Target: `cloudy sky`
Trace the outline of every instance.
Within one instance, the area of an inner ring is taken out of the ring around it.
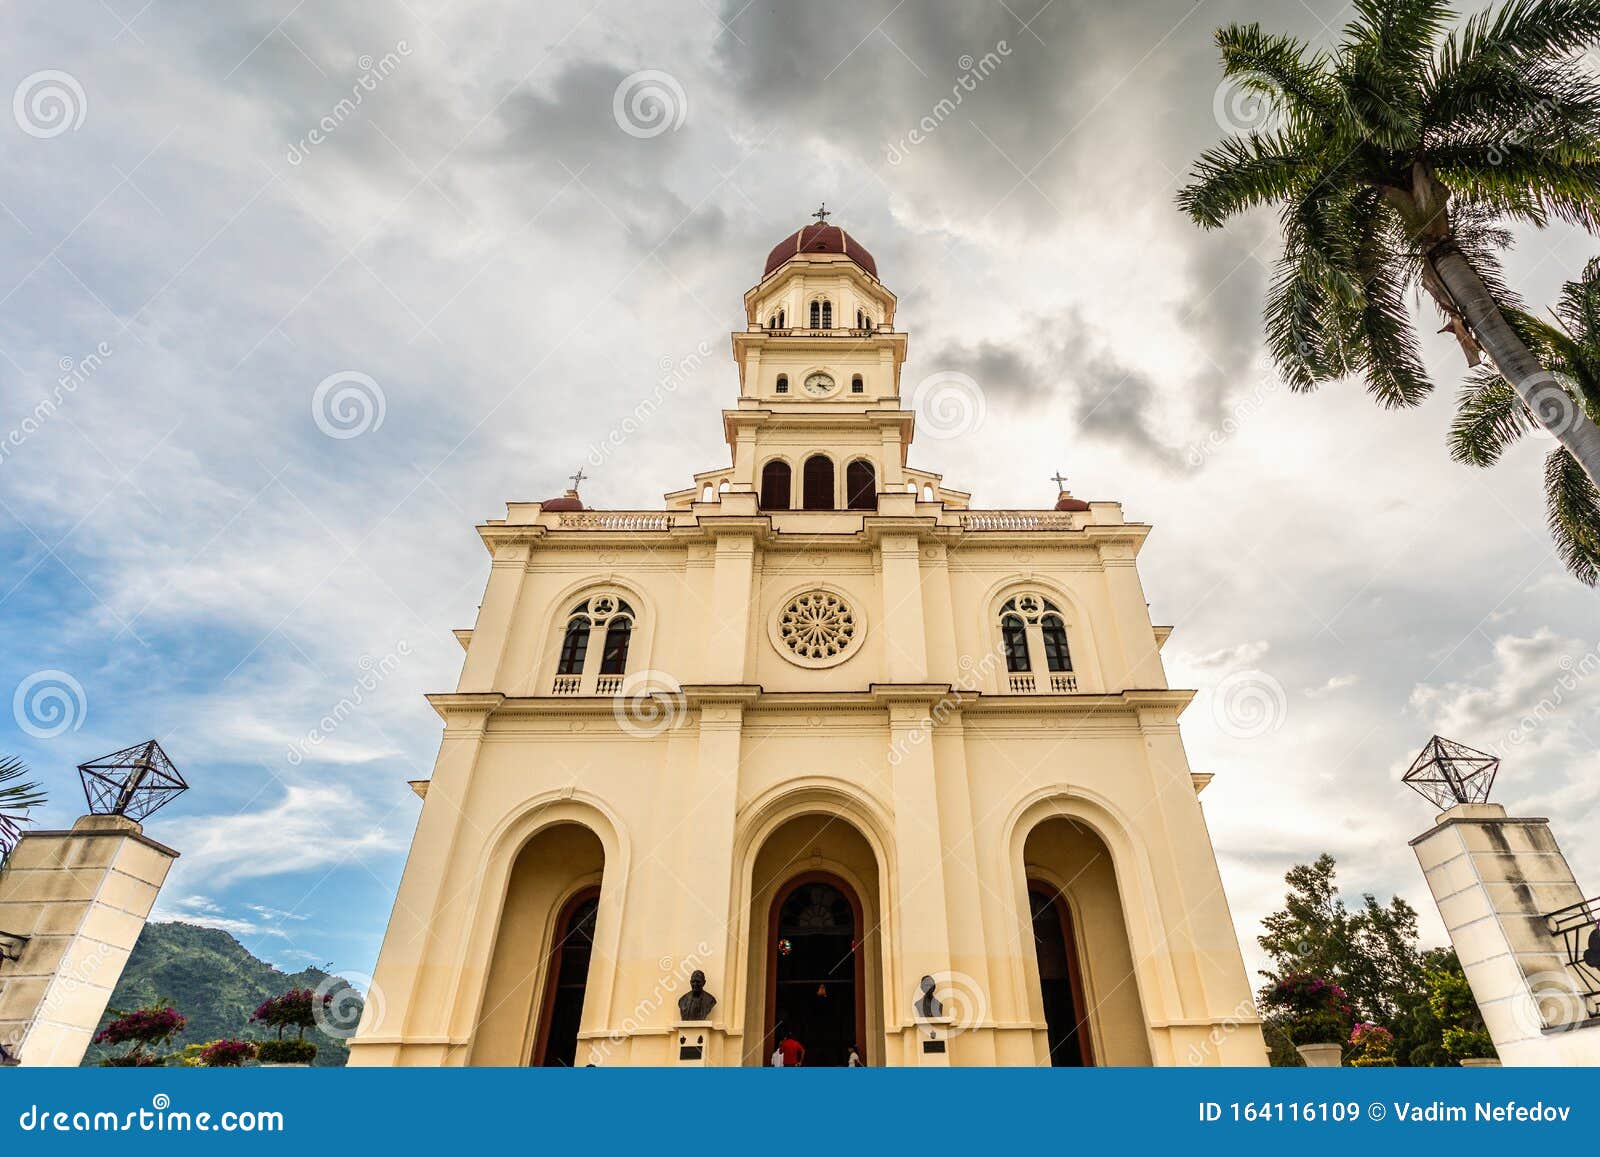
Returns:
[[[590,504],[637,509],[727,460],[717,413],[737,391],[726,342],[767,249],[823,200],[873,249],[911,337],[906,383],[957,370],[979,383],[986,417],[963,438],[919,442],[912,457],[989,507],[1047,505],[1058,468],[1081,497],[1116,500],[1156,529],[1140,561],[1155,620],[1177,625],[1166,655],[1174,684],[1201,690],[1184,726],[1193,764],[1216,775],[1205,804],[1246,951],[1290,864],[1331,850],[1350,889],[1408,896],[1440,936],[1407,842],[1432,816],[1397,776],[1435,730],[1506,757],[1497,796],[1515,811],[1551,815],[1590,888],[1600,877],[1591,831],[1600,801],[1596,596],[1564,575],[1544,533],[1537,439],[1488,472],[1451,465],[1442,446],[1460,355],[1441,338],[1427,343],[1440,394],[1414,412],[1381,413],[1354,382],[1292,397],[1260,359],[1259,308],[1276,247],[1270,214],[1202,235],[1171,208],[1193,155],[1253,112],[1219,87],[1212,28],[1247,18],[1327,42],[1350,13],[1337,1],[1107,4],[1076,0],[945,3],[346,3],[18,0],[0,51],[0,90],[16,94],[0,132],[0,596],[0,692],[13,697],[0,748],[25,758],[54,794],[38,820],[59,827],[80,811],[74,764],[156,735],[194,786],[149,829],[183,851],[160,911],[229,929],[267,959],[370,973],[419,805],[404,783],[428,775],[440,728],[422,693],[452,688],[462,655],[448,631],[472,624],[488,563],[472,527],[513,501],[551,496],[672,365],[704,345],[715,353],[583,488]],[[1554,229],[1520,235],[1508,269],[1529,301],[1543,304],[1600,244]],[[358,706],[332,728],[320,722],[345,699]]]

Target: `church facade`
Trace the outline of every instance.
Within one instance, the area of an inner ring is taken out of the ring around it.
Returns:
[[[456,691],[430,697],[445,729],[432,779],[413,785],[425,800],[350,1063],[376,1065],[767,1065],[787,1038],[808,1064],[1001,1065],[1265,1064],[1265,1048],[1216,863],[1177,723],[1193,693],[1168,687],[1159,653],[1170,629],[1152,625],[1135,564],[1150,527],[1125,520],[1118,502],[1083,502],[1062,491],[1051,509],[979,511],[937,474],[908,463],[916,422],[900,396],[907,335],[895,328],[896,301],[858,240],[822,219],[780,242],[745,300],[746,326],[731,338],[741,392],[722,420],[732,460],[648,511],[587,510],[577,495],[519,504],[478,528],[493,562]]]

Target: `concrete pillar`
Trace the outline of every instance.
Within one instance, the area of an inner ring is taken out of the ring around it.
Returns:
[[[752,582],[754,562],[754,538],[746,534],[724,534],[717,537],[712,586],[712,606],[705,609],[709,629],[705,631],[706,649],[703,668],[704,682],[718,684],[743,684],[749,648],[749,629],[752,610]]]
[[[1591,1017],[1593,999],[1585,996],[1580,976],[1567,962],[1564,942],[1551,934],[1546,915],[1582,902],[1585,898],[1544,818],[1509,818],[1501,805],[1459,804],[1438,816],[1436,826],[1411,842],[1502,1063],[1508,1066],[1600,1065],[1600,1018]]]
[[[0,879],[0,927],[20,948],[19,959],[0,962],[0,1043],[25,1066],[73,1067],[81,1061],[178,852],[145,837],[139,824],[121,815],[90,815],[80,818],[70,831],[30,831],[16,846]]]
[[[1104,543],[1099,550],[1113,616],[1113,622],[1121,653],[1117,658],[1102,652],[1108,684],[1104,690],[1116,692],[1125,689],[1164,689],[1167,685],[1147,604],[1137,570],[1134,548],[1126,543]]]
[[[881,626],[890,683],[923,683],[927,678],[927,650],[918,540],[915,534],[885,534],[881,543],[882,602],[884,622]]]
[[[499,689],[498,678],[506,644],[510,636],[510,624],[522,587],[531,549],[528,543],[498,542],[494,547],[491,570],[457,687],[458,692],[491,692]],[[551,694],[551,686],[510,688],[509,693],[515,695]],[[553,668],[541,663],[536,669],[547,682]],[[559,608],[563,612],[571,608]]]

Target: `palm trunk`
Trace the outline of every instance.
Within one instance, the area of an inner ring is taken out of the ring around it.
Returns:
[[[1586,413],[1582,400],[1565,390],[1512,330],[1479,274],[1455,245],[1446,242],[1431,259],[1432,266],[1470,328],[1471,333],[1533,413],[1537,422],[1554,435],[1579,463],[1591,481],[1600,486],[1600,427]]]

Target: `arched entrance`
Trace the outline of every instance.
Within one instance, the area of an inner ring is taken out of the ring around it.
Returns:
[[[1028,887],[1033,930],[1047,1032],[1050,1064],[1056,1067],[1079,1067],[1093,1064],[1083,984],[1071,911],[1065,899],[1056,889],[1041,881],[1031,880]]]
[[[588,887],[566,901],[555,925],[556,935],[547,970],[546,990],[539,1020],[539,1035],[531,1064],[541,1067],[574,1067],[576,1063],[577,1041],[582,1015],[600,896],[599,887]]]
[[[884,922],[878,861],[872,845],[852,822],[831,811],[796,814],[772,827],[750,853],[745,988],[742,1059],[747,1066],[769,1065],[780,1025],[805,1047],[807,1066],[844,1064],[853,1042],[867,1065],[885,1064],[884,998]]]
[[[847,881],[826,871],[810,871],[794,877],[779,890],[771,905],[768,926],[767,1040],[775,1041],[790,1033],[805,1046],[805,1064],[810,1067],[843,1067],[847,1062],[849,1049],[866,1038],[864,927],[861,902]]]

